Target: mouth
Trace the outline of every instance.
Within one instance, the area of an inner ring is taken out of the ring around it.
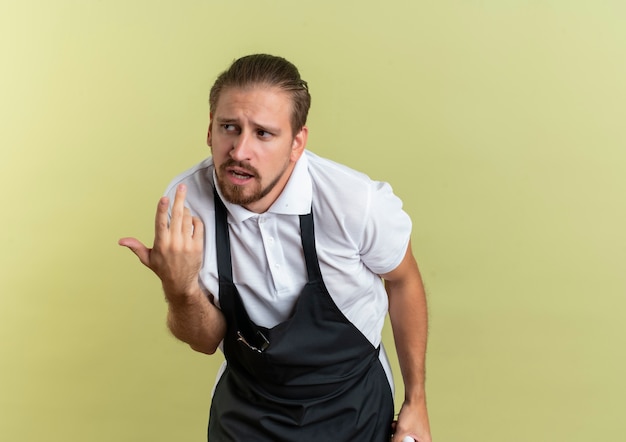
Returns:
[[[240,167],[228,167],[224,169],[226,173],[232,183],[240,185],[250,181],[256,177],[255,173],[247,169]]]

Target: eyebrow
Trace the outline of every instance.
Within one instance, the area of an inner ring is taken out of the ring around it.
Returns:
[[[238,123],[239,121],[238,119],[234,118],[226,118],[220,117],[215,120],[219,123]]]
[[[262,124],[254,121],[250,121],[252,125],[261,129],[266,130],[271,133],[280,134],[281,132],[280,128]],[[240,120],[238,118],[218,117],[217,116],[216,121],[219,124],[240,124]]]

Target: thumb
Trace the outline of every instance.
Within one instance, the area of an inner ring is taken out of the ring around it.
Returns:
[[[122,238],[118,241],[118,245],[126,247],[132,251],[146,267],[151,267],[149,266],[150,260],[150,253],[151,249],[147,248],[144,244],[135,238],[129,237],[125,237],[127,238]]]

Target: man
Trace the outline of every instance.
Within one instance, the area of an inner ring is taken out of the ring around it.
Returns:
[[[175,178],[157,207],[154,245],[151,250],[135,238],[122,238],[119,244],[128,247],[161,279],[168,305],[168,325],[173,334],[197,351],[211,354],[221,347],[227,360],[214,390],[207,437],[212,441],[389,441],[399,442],[409,435],[419,442],[431,442],[425,397],[424,372],[427,331],[426,301],[421,279],[410,245],[411,222],[388,184],[370,180],[367,176],[305,151],[309,129],[305,125],[310,102],[309,92],[296,67],[283,58],[260,54],[240,58],[219,76],[211,90],[208,140],[212,156]],[[388,360],[381,349],[381,332],[387,310],[390,315],[406,394],[397,422],[393,423],[392,383]]]

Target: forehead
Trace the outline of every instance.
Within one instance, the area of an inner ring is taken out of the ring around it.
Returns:
[[[241,113],[248,115],[253,114],[264,114],[269,115],[273,114],[277,117],[290,116],[292,107],[292,101],[289,93],[275,86],[257,85],[253,85],[248,87],[226,87],[221,92],[214,111],[215,116],[221,116],[228,117],[228,114]]]

